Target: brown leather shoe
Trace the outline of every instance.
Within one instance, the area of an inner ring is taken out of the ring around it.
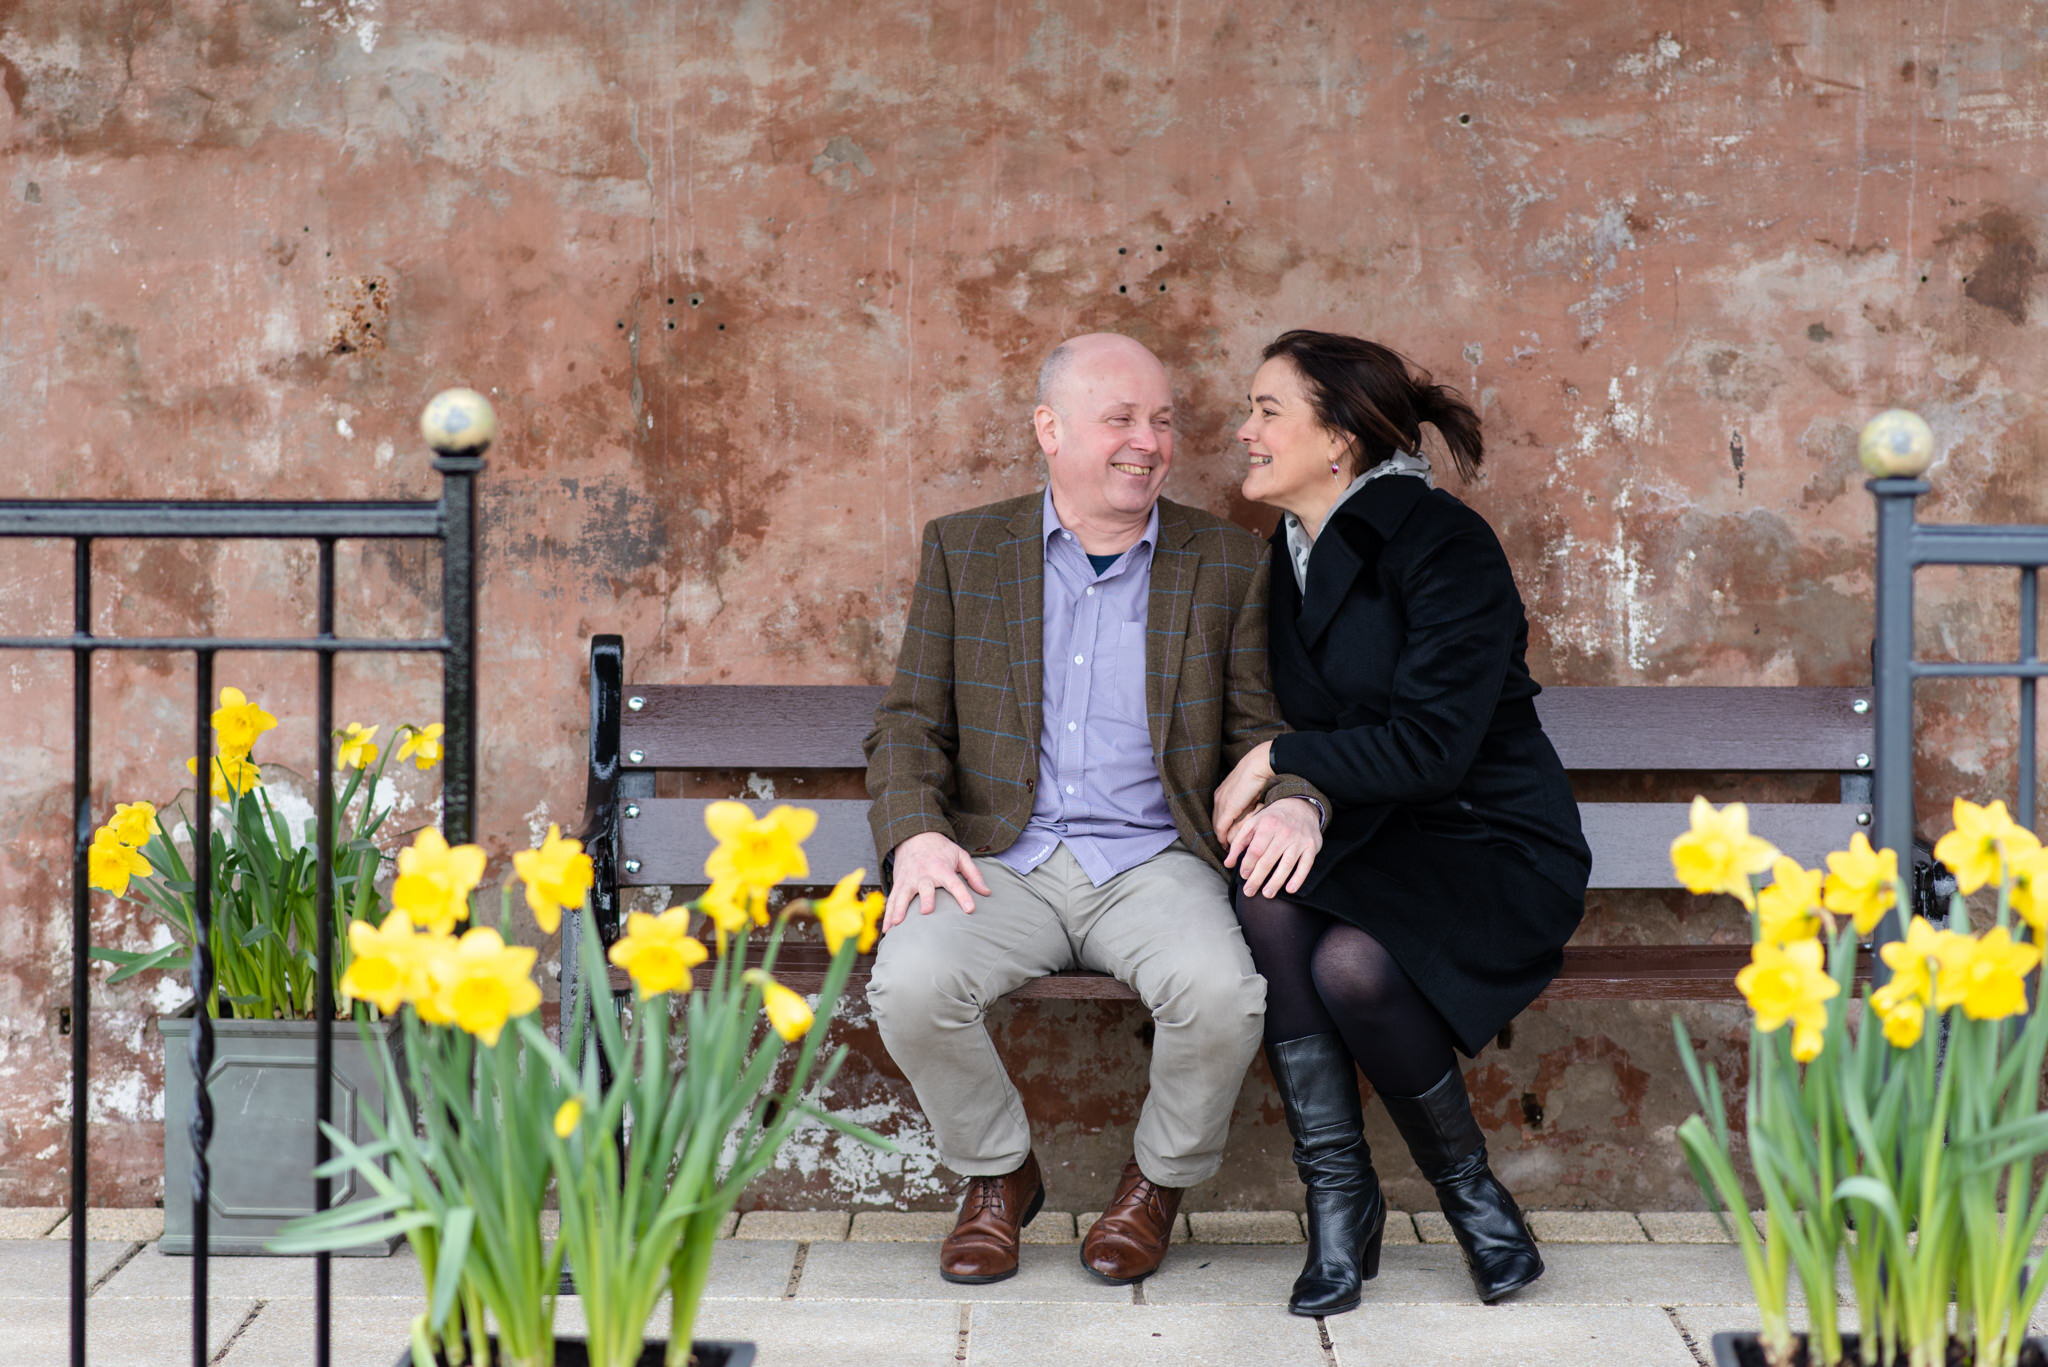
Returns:
[[[940,1276],[951,1283],[984,1284],[1005,1280],[1017,1271],[1021,1227],[1028,1225],[1043,1205],[1044,1189],[1035,1153],[1028,1152],[1023,1164],[1010,1174],[971,1177],[955,1227],[943,1242],[940,1251]]]
[[[1157,1270],[1166,1253],[1184,1189],[1159,1186],[1145,1178],[1134,1157],[1125,1164],[1115,1197],[1101,1218],[1092,1226],[1082,1243],[1081,1257],[1085,1267],[1106,1281],[1120,1285],[1139,1281]]]

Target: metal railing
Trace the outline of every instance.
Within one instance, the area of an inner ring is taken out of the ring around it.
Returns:
[[[1866,482],[1876,504],[1876,626],[1873,653],[1876,746],[1875,845],[1904,853],[1914,847],[1914,682],[1934,678],[2013,678],[2019,683],[2016,821],[2029,829],[2035,825],[2037,688],[2048,667],[2038,654],[2038,574],[2048,563],[2048,526],[1924,524],[1916,520],[1917,499],[1931,488],[1919,475],[1932,459],[1932,438],[1922,423],[1910,451],[1902,441],[1886,475]],[[1966,662],[1920,660],[1914,653],[1914,573],[1927,565],[2017,568],[2020,615],[2017,660]],[[1902,937],[1904,908],[1895,908],[1877,932],[1880,943]],[[1864,448],[1868,450],[1882,417],[1866,429]]]
[[[439,499],[432,502],[0,501],[0,538],[69,539],[73,544],[74,600],[70,635],[0,637],[0,649],[68,651],[73,660],[73,795],[69,1308],[70,1364],[84,1367],[87,1359],[88,1105],[90,1019],[88,854],[94,827],[91,796],[91,662],[98,651],[191,652],[196,662],[196,775],[209,775],[214,763],[211,715],[215,658],[223,651],[309,652],[317,657],[318,810],[317,883],[316,1143],[310,1166],[328,1159],[329,1145],[319,1127],[332,1119],[334,960],[333,885],[334,657],[363,652],[435,653],[443,658],[444,834],[455,845],[471,840],[475,777],[475,485],[495,423],[479,396],[472,426],[428,431],[443,482]],[[92,545],[113,538],[312,540],[318,548],[317,625],[312,636],[267,638],[99,636],[93,632]],[[410,639],[343,638],[334,634],[336,542],[375,539],[434,541],[442,546],[442,619],[440,635]],[[212,892],[212,812],[201,777],[194,824],[192,989],[199,1003],[189,1049],[195,1097],[191,1117],[193,1233],[191,1349],[193,1367],[208,1364],[208,1223],[211,1182],[208,1149],[214,1123],[208,1087],[215,1035],[205,1004],[215,984],[210,927]],[[315,1367],[330,1364],[331,1267],[324,1252],[315,1259]],[[327,1209],[333,1193],[328,1178],[315,1183],[314,1208]]]

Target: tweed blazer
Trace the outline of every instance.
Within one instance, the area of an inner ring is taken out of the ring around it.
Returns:
[[[975,855],[999,853],[1020,836],[1034,805],[1041,723],[1044,566],[1043,494],[1032,494],[934,520],[927,525],[897,668],[865,743],[873,836],[886,862],[900,842],[923,831],[941,832]],[[1267,679],[1267,548],[1252,534],[1213,515],[1161,499],[1147,610],[1145,707],[1167,804],[1183,843],[1220,869],[1223,849],[1214,836],[1211,805],[1215,785],[1248,750],[1286,731]],[[1268,788],[1267,800],[1304,795],[1330,806],[1306,780],[1283,775]]]

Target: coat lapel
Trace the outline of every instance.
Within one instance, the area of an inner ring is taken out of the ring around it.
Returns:
[[[1023,733],[1027,743],[1035,745],[1040,732],[1043,635],[1044,552],[1042,502],[1032,501],[1009,522],[1009,538],[997,546],[998,589],[1004,609],[1009,649],[1009,676],[1023,718]]]
[[[1350,594],[1360,574],[1369,571],[1379,545],[1391,540],[1412,509],[1429,490],[1421,480],[1403,475],[1389,475],[1371,481],[1330,515],[1315,543],[1297,627],[1304,645],[1314,648]],[[1275,572],[1292,573],[1285,560],[1285,539],[1276,542]]]
[[[1187,628],[1200,557],[1186,547],[1192,532],[1183,509],[1163,499],[1159,503],[1159,538],[1153,554],[1147,610],[1146,677],[1146,708],[1155,754],[1166,754],[1168,721],[1176,700],[1187,641]]]

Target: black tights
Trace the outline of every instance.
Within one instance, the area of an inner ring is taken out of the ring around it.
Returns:
[[[1447,1024],[1381,944],[1364,930],[1288,899],[1255,897],[1238,889],[1237,914],[1255,963],[1268,985],[1264,1032],[1268,1044],[1324,1033],[1338,1033],[1376,1091],[1384,1096],[1415,1097],[1427,1091],[1455,1066],[1454,1038]]]

